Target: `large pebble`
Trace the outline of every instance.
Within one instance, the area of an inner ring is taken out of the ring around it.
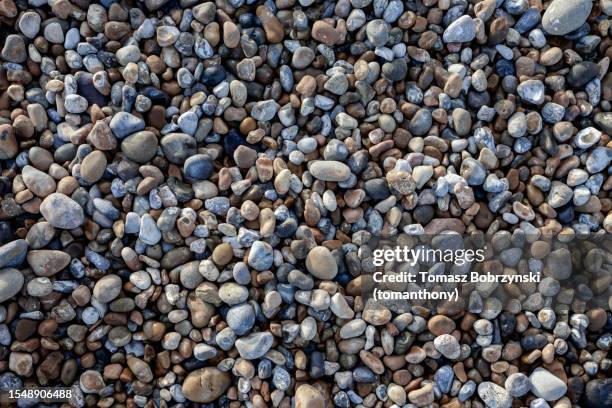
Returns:
[[[82,207],[76,202],[66,195],[59,193],[53,193],[46,197],[40,205],[40,211],[42,215],[53,227],[70,230],[81,226],[84,222],[84,215]]]
[[[19,270],[11,268],[0,269],[0,302],[3,302],[14,297],[19,292],[23,286],[25,280],[23,274]]]
[[[209,403],[214,401],[224,394],[231,384],[231,377],[229,373],[221,371],[214,367],[206,367],[192,372],[184,379],[182,386],[182,394],[190,401],[200,403]]]
[[[550,34],[560,36],[567,34],[579,28],[587,19],[591,11],[593,4],[591,0],[553,0],[546,9],[542,18],[542,25],[545,31]]]

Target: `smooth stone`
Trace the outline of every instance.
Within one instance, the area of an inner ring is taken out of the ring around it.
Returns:
[[[612,406],[612,378],[607,378],[603,379],[596,379],[589,381],[586,385],[581,401],[581,406],[588,408],[600,408]]]
[[[120,277],[116,275],[110,274],[111,275],[106,275],[99,279],[95,284],[93,290],[93,295],[99,302],[103,303],[107,303],[113,300],[118,297],[121,291],[123,283]]]
[[[113,117],[110,122],[109,126],[116,137],[122,139],[131,134],[139,131],[144,130],[145,126],[144,120],[127,112],[117,112]]]
[[[17,295],[20,291],[23,286],[25,280],[23,274],[19,270],[11,268],[0,269],[0,303],[10,299]]]
[[[538,367],[532,373],[529,377],[531,384],[531,390],[535,395],[548,401],[554,401],[560,399],[567,391],[567,385],[559,378],[544,368]]]
[[[311,249],[306,258],[306,269],[315,277],[322,280],[330,280],[336,277],[338,270],[337,264],[331,252],[326,247],[318,246],[312,249]]]
[[[316,388],[308,384],[302,384],[296,389],[294,400],[295,408],[324,408],[327,406],[326,401],[322,393]]]
[[[24,40],[21,35],[14,34],[10,34],[5,38],[4,42],[4,46],[0,54],[2,58],[10,62],[17,63],[22,63],[26,61],[28,57],[26,46]]]
[[[154,133],[149,131],[140,131],[130,135],[123,140],[121,144],[121,150],[129,159],[141,164],[150,161],[156,154],[158,146],[158,140]]]
[[[5,160],[14,158],[17,154],[19,150],[18,144],[15,136],[13,127],[9,124],[0,124],[0,160]]]
[[[547,200],[548,204],[553,208],[558,208],[563,206],[571,201],[573,194],[573,190],[569,187],[563,183],[558,181],[553,181],[549,193]]]
[[[236,348],[241,357],[247,360],[252,360],[260,358],[266,354],[270,349],[273,343],[273,335],[268,332],[257,332],[241,338],[237,339],[235,343]]]
[[[28,248],[28,242],[22,239],[18,239],[4,245],[0,247],[0,268],[9,268],[18,267],[25,260]]]
[[[274,259],[273,249],[271,245],[266,242],[260,241],[255,241],[251,247],[248,258],[248,265],[259,271],[264,271],[269,269],[272,267]]]
[[[475,38],[476,34],[476,26],[472,18],[468,15],[463,15],[451,23],[445,30],[443,34],[443,41],[446,43],[457,43],[470,42]]]
[[[238,336],[243,335],[249,332],[253,326],[255,322],[255,314],[253,308],[250,304],[245,303],[237,305],[230,308],[227,314],[226,319],[228,325]]]
[[[197,144],[195,138],[185,133],[171,133],[162,137],[160,143],[165,157],[171,162],[175,164],[183,164],[187,158],[196,154]]]
[[[33,193],[38,196],[43,198],[48,196],[56,190],[56,182],[51,176],[31,166],[27,165],[22,170],[22,178],[26,186]]]
[[[522,99],[531,104],[540,105],[544,102],[545,98],[545,89],[544,85],[541,81],[537,80],[528,80],[519,84],[517,88],[517,92]]]
[[[214,367],[205,367],[191,372],[185,379],[181,387],[183,394],[188,400],[199,403],[209,403],[216,400],[224,394],[231,384],[232,380],[230,374],[222,371]]]
[[[185,161],[183,169],[184,172],[187,177],[192,180],[207,180],[212,175],[214,170],[213,163],[209,155],[203,154],[197,154],[190,157]]]
[[[272,120],[278,111],[279,107],[280,107],[276,101],[269,99],[271,100],[261,101],[256,103],[253,107],[251,111],[251,115],[255,120],[259,121],[264,122]]]
[[[560,36],[567,34],[581,27],[585,22],[590,14],[593,4],[591,0],[553,0],[546,9],[542,18],[542,25],[545,31],[550,34]]]
[[[27,258],[28,263],[36,275],[48,277],[53,275],[64,269],[65,267],[69,265],[71,258],[67,253],[57,250],[33,250],[28,253]]]
[[[310,165],[309,170],[313,177],[323,181],[340,182],[348,180],[351,175],[351,170],[346,164],[336,161],[315,161]]]
[[[523,396],[529,392],[531,384],[530,385],[529,377],[522,373],[512,373],[506,380],[504,385],[509,394],[513,397],[518,398]]]
[[[86,182],[91,184],[96,182],[101,179],[106,169],[107,163],[106,157],[102,151],[96,150],[91,153],[84,158],[80,169],[82,179]]]
[[[444,356],[449,359],[455,359],[459,358],[460,354],[460,347],[459,343],[456,338],[449,334],[442,334],[444,335],[437,336],[434,340],[434,347]]]
[[[76,202],[66,195],[59,193],[53,193],[44,199],[40,206],[40,212],[45,219],[54,227],[64,229],[74,229],[80,226],[84,223],[84,215],[82,207]]]

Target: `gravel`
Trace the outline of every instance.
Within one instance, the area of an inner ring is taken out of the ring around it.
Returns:
[[[74,394],[63,406],[197,407],[331,407],[611,407],[612,283],[609,235],[612,231],[612,160],[611,0],[403,1],[399,0],[197,1],[90,2],[0,0],[0,262],[0,391],[29,387],[69,387]],[[380,259],[380,250],[422,249],[467,251],[485,242],[483,260]],[[374,288],[384,293],[400,286],[402,295],[415,290],[456,293],[457,300],[374,299]],[[428,283],[373,282],[374,271],[392,279],[423,271]],[[449,281],[474,275],[482,280],[468,283]],[[43,402],[20,399],[18,406],[38,406]]]

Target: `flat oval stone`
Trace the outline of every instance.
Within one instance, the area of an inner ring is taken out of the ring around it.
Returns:
[[[325,280],[331,280],[337,275],[338,269],[336,262],[331,253],[327,247],[319,246],[312,249],[308,254],[306,260],[306,266],[309,272],[318,279]]]
[[[101,302],[104,303],[110,302],[119,296],[122,286],[122,281],[120,277],[116,275],[112,274],[111,275],[107,275],[98,280],[95,285],[93,290],[93,294],[96,299]]]
[[[350,168],[346,164],[336,161],[314,161],[309,168],[310,173],[316,178],[323,181],[339,182],[348,180],[351,174]]]
[[[29,165],[23,168],[22,173],[22,178],[25,184],[31,192],[40,197],[46,197],[56,190],[56,182],[51,176]]]

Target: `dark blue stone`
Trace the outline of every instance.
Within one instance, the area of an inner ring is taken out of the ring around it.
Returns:
[[[0,179],[0,194],[8,194],[12,189],[12,182],[9,178],[5,176],[1,176]]]
[[[241,145],[245,145],[246,143],[245,139],[233,128],[223,139],[224,152],[225,152],[227,156],[232,157],[236,149]]]
[[[516,326],[516,318],[511,313],[503,312],[499,317],[500,327],[500,331],[503,338],[507,337],[513,334]]]
[[[583,396],[581,405],[587,408],[597,408],[612,407],[612,378],[607,378],[605,379],[598,379],[590,381],[586,384],[585,392]]]
[[[530,30],[538,25],[540,21],[540,12],[536,7],[531,7],[524,13],[516,23],[514,27],[519,33],[524,33]]]
[[[241,28],[251,28],[255,26],[256,22],[256,17],[254,14],[250,13],[245,13],[240,15],[238,19],[240,24]]]
[[[345,285],[349,283],[353,278],[352,276],[347,273],[343,274],[341,274],[336,276],[335,281],[342,285]]]
[[[140,93],[145,96],[151,100],[153,104],[168,105],[169,99],[165,92],[159,89],[152,86],[150,86],[141,90]]]
[[[5,222],[0,222],[0,243],[5,243],[10,241],[13,237],[14,236],[10,226],[9,223]]]
[[[530,351],[543,348],[548,342],[547,337],[543,334],[536,334],[524,336],[521,340],[521,345],[524,350]]]
[[[226,72],[224,68],[220,65],[215,65],[205,69],[202,76],[202,83],[207,86],[215,86],[221,82],[226,78]]]
[[[325,356],[320,352],[316,351],[311,354],[310,359],[310,365],[311,363],[310,372],[310,377],[314,379],[322,377],[325,373],[324,366]]]
[[[571,202],[561,207],[556,209],[557,213],[557,218],[562,224],[566,224],[571,223],[574,219],[574,207],[572,203]]]
[[[367,167],[369,159],[368,158],[369,156],[366,150],[360,150],[351,155],[348,159],[346,163],[349,167],[353,174],[361,174]]]
[[[376,200],[381,200],[386,199],[390,195],[386,180],[381,178],[376,178],[378,179],[373,179],[366,181],[364,186],[366,193],[367,191],[368,196]]]
[[[515,68],[513,62],[508,60],[502,59],[501,59],[496,62],[496,70],[497,74],[501,77],[510,76],[515,74]]]
[[[277,235],[281,238],[289,238],[294,234],[298,227],[296,220],[292,218],[289,218],[282,223],[277,225],[275,231]]]
[[[205,180],[209,178],[212,174],[214,169],[211,158],[207,155],[203,154],[198,154],[188,158],[185,162],[183,171],[187,177],[192,180]]]
[[[97,54],[98,59],[101,61],[106,68],[112,68],[117,66],[118,65],[115,54],[105,51],[99,51]]]
[[[77,82],[77,90],[78,94],[84,97],[88,101],[89,105],[97,104],[100,108],[107,104],[106,97],[99,92],[93,85],[93,75],[89,73],[81,72],[75,75]]]

